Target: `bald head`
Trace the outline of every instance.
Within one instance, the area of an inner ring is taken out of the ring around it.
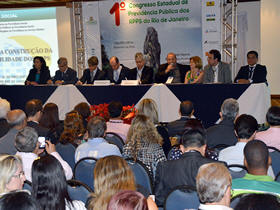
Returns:
[[[177,59],[175,53],[171,52],[169,53],[168,54],[166,58],[168,64],[175,63],[173,64],[177,63]]]
[[[23,111],[19,109],[14,109],[16,110],[12,110],[7,113],[7,120],[10,126],[13,127],[20,126],[24,127],[26,123],[26,116],[24,112],[25,111]]]
[[[111,57],[109,63],[110,61],[110,65],[113,70],[117,70],[118,69],[120,65],[119,60],[116,56],[112,56],[114,57]]]

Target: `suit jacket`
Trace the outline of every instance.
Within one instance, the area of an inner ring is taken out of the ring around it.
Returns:
[[[62,84],[75,84],[77,81],[77,72],[74,70],[70,68],[68,68],[64,75],[62,74],[64,73],[59,70],[58,69],[55,73],[55,75],[52,81],[53,81],[54,84],[57,80],[62,80],[65,82]]]
[[[223,62],[219,62],[218,71],[218,83],[232,83],[232,79],[230,65],[228,64]],[[204,68],[204,83],[213,83],[214,81],[214,72],[212,68],[212,66],[208,65],[207,64]]]
[[[212,162],[216,162],[214,160],[208,159],[202,156],[199,152],[195,151],[191,151],[183,154],[180,159],[176,160],[171,160],[158,163],[155,179],[155,187],[154,191],[157,205],[159,206],[163,206],[165,198],[171,190],[175,187],[182,185],[188,185],[196,187],[196,177],[199,167],[204,164]]]
[[[32,121],[28,121],[27,124],[27,126],[34,128],[37,132],[38,134],[38,136],[48,137],[49,133],[49,129],[41,126],[37,123]]]
[[[9,131],[10,127],[6,119],[2,118],[0,120],[0,138],[3,136]]]
[[[180,119],[173,121],[167,124],[167,128],[168,130],[169,136],[173,136],[180,135],[180,137],[183,133],[186,122],[191,118],[187,116],[182,116]]]
[[[152,84],[153,82],[153,69],[149,67],[145,66],[144,67],[142,71],[141,78],[141,84]],[[134,68],[130,70],[130,79],[132,80],[136,80],[137,78],[137,68]]]
[[[165,83],[170,75],[170,72],[166,74],[165,71],[168,66],[168,63],[164,63],[166,64],[161,64],[155,77],[155,82],[160,83]],[[184,65],[177,63],[176,64],[180,72],[181,83],[184,83],[186,72],[190,70],[190,66],[188,65]]]
[[[252,83],[260,83],[267,82],[266,77],[267,73],[266,66],[258,64],[257,64],[254,70],[253,76],[252,79]],[[239,71],[237,75],[234,80],[234,81],[236,84],[239,79],[244,79],[248,80],[249,78],[249,65],[245,65],[247,66],[242,66]]]
[[[50,71],[48,68],[46,69],[41,69],[40,74],[40,76],[38,84],[47,84],[47,81],[50,80],[51,80]],[[31,69],[27,78],[26,81],[31,81],[29,82],[35,81],[35,79],[37,71],[36,69]]]
[[[81,78],[80,79],[80,80],[82,83],[93,84],[95,80],[104,80],[105,78],[105,72],[100,70],[98,67],[95,71],[96,71],[95,75],[93,79],[94,80],[91,80],[90,69],[85,69],[83,72],[83,74]]]
[[[124,66],[125,65],[120,64],[122,67],[119,77],[117,81],[114,80],[114,76],[113,72],[114,70],[110,68],[109,70],[108,68],[106,75],[106,79],[110,80],[112,82],[110,83],[120,84],[122,80],[125,80],[130,78],[130,70],[129,68]]]
[[[15,155],[17,151],[17,149],[15,147],[15,138],[18,132],[18,130],[14,128],[11,128],[4,136],[0,138],[0,154],[4,154]]]

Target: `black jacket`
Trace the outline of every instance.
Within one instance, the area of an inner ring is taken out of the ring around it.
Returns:
[[[168,66],[168,63],[164,63],[166,64],[161,64],[155,77],[155,82],[160,83],[165,83],[170,75],[169,76],[170,72],[166,74],[165,71]],[[184,83],[186,72],[190,70],[190,66],[188,65],[184,65],[177,63],[176,63],[178,68],[180,72],[181,83]]]
[[[50,80],[51,80],[50,71],[48,68],[46,69],[41,69],[40,74],[40,76],[38,84],[47,84],[47,81]],[[37,70],[35,69],[31,69],[26,80],[27,81],[31,81],[29,82],[35,81]]]
[[[191,118],[187,116],[182,116],[180,119],[173,121],[167,124],[167,128],[168,130],[169,136],[174,136],[179,135],[180,137],[183,133],[186,122]]]
[[[94,78],[92,79],[94,80],[91,80],[90,71],[89,69],[85,69],[83,72],[83,74],[81,78],[80,79],[80,80],[82,83],[93,84],[95,80],[104,80],[105,78],[105,72],[100,70],[98,67],[95,71],[98,71],[95,74]]]
[[[142,71],[141,78],[141,84],[152,84],[153,82],[153,69],[149,67],[145,66],[144,67]],[[136,80],[137,78],[137,68],[133,68],[132,70],[131,68],[130,75],[130,79],[132,80]]]
[[[55,73],[55,75],[52,81],[53,81],[54,84],[57,80],[62,80],[65,82],[62,84],[75,84],[77,81],[77,72],[74,70],[70,68],[68,68],[64,75],[62,74],[64,73],[59,70],[58,69]]]
[[[129,68],[124,66],[125,65],[120,64],[122,67],[119,77],[117,81],[114,81],[114,76],[113,72],[114,70],[110,68],[110,69],[107,70],[106,75],[106,79],[110,80],[111,83],[120,84],[122,80],[128,80],[130,77],[130,70]]]
[[[253,83],[260,83],[267,82],[266,77],[267,73],[266,66],[258,64],[257,64],[254,70],[253,77],[252,76]],[[237,80],[241,79],[245,79],[248,80],[249,78],[249,65],[245,65],[247,66],[242,66],[239,71],[237,75],[234,80],[235,83],[237,83]]]

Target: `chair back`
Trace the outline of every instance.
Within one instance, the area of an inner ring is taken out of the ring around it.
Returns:
[[[152,194],[152,188],[153,190],[152,183],[152,179],[149,175],[148,169],[146,167],[142,162],[138,160],[134,161],[133,159],[129,158],[130,159],[126,159],[126,160],[128,164],[131,168],[134,174],[135,179],[136,183],[137,184],[143,187],[151,194]]]
[[[232,179],[239,178],[240,178],[244,177],[247,172],[247,168],[245,166],[237,164],[230,164],[232,165],[228,165],[228,168],[230,173],[232,177]],[[238,171],[234,171],[230,168],[237,168],[242,169]]]
[[[272,168],[275,175],[278,175],[276,174],[280,173],[280,150],[278,150],[278,149],[274,147],[269,147],[268,145],[268,149],[273,150],[273,151],[269,153],[272,160]]]
[[[184,185],[183,186],[179,186],[173,189],[168,195],[165,200],[164,209],[167,210],[172,210],[176,209],[177,210],[194,209],[198,209],[198,208],[200,204],[199,198],[198,196],[195,188],[190,186]]]
[[[59,153],[63,160],[64,160],[69,164],[73,171],[75,164],[75,148],[72,144],[68,143],[69,144],[64,144],[58,143],[56,146],[56,151]]]
[[[28,190],[30,193],[32,190],[32,183],[30,181],[26,180],[24,182],[23,188],[24,190]]]
[[[92,157],[86,157],[81,159],[75,164],[74,171],[74,179],[82,182],[88,186],[94,191],[94,169],[97,159]]]
[[[89,194],[93,192],[90,187],[83,183],[77,180],[72,180],[74,179],[67,181],[68,187],[67,185],[68,193],[69,195],[72,200],[80,200],[85,203],[86,203],[87,200],[89,196]]]
[[[275,180],[275,181],[280,182],[280,172],[276,175]]]
[[[116,133],[112,132],[108,132],[104,135],[106,136],[104,137],[108,143],[116,145],[119,149],[121,153],[123,153],[123,149],[124,143],[123,139]]]

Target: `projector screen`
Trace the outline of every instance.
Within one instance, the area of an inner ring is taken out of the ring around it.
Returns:
[[[33,64],[33,57],[38,56],[44,57],[52,75],[54,75],[55,70],[57,69],[58,49],[57,31],[56,12],[56,8],[42,8],[38,9],[12,10],[0,10],[0,35],[1,39],[0,44],[0,84],[12,85],[17,84],[23,84]]]

